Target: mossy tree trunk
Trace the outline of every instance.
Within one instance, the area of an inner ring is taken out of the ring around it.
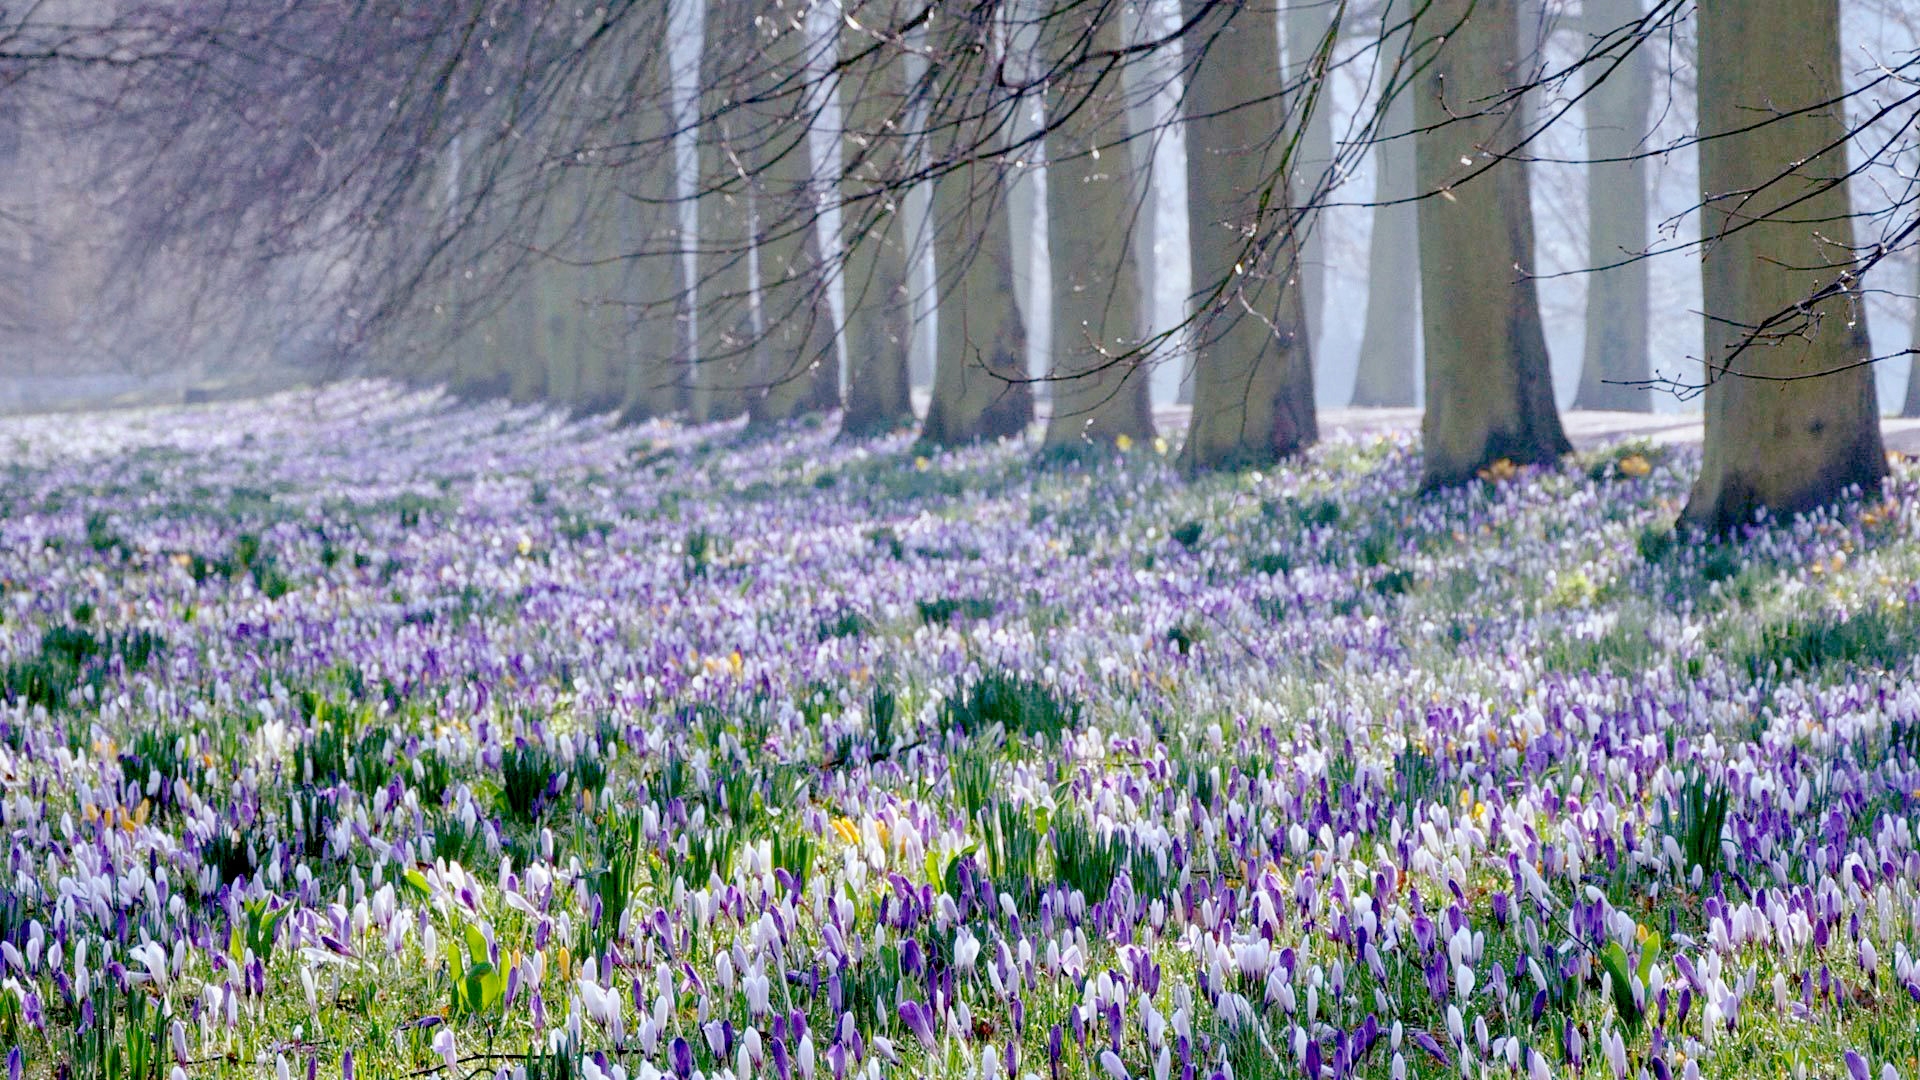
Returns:
[[[1520,162],[1500,162],[1478,176],[1468,176],[1488,163],[1490,153],[1519,139],[1515,103],[1499,99],[1516,77],[1516,0],[1431,0],[1414,27],[1416,47],[1432,59],[1415,89],[1416,183],[1421,193],[1436,192],[1420,201],[1418,219],[1425,374],[1424,489],[1466,483],[1484,467],[1504,458],[1518,465],[1552,462],[1571,449],[1557,413],[1549,359],[1532,272],[1534,239],[1527,171]]]
[[[1118,4],[1060,5],[1045,19],[1042,48],[1053,76],[1047,89],[1048,233],[1053,301],[1052,366],[1052,411],[1045,435],[1045,446],[1111,445],[1118,437],[1146,441],[1153,435],[1149,374],[1140,354],[1141,288],[1137,244],[1149,207],[1141,204],[1129,145],[1126,103],[1119,66],[1099,57],[1118,54],[1123,40]]]
[[[897,25],[904,5],[894,0],[849,4],[852,23],[867,31],[841,26],[841,100],[844,116],[842,173],[846,334],[849,374],[842,433],[851,437],[871,437],[911,426],[914,420],[910,397],[909,357],[911,310],[908,281],[907,237],[903,215],[904,192],[899,185],[906,171],[910,116],[902,58],[894,46],[879,36]]]
[[[1406,407],[1416,404],[1419,318],[1418,208],[1410,200],[1415,193],[1413,70],[1399,65],[1408,37],[1404,30],[1386,37],[1378,64],[1377,84],[1393,95],[1385,103],[1375,142],[1375,203],[1367,269],[1367,298],[1352,405],[1374,407]],[[1388,27],[1405,18],[1410,8],[1404,4],[1389,4],[1382,16]]]
[[[1652,92],[1652,68],[1642,45],[1615,66],[1603,63],[1588,68],[1595,77],[1605,76],[1587,95],[1588,184],[1589,264],[1597,268],[1640,255],[1648,249],[1647,182],[1643,160]],[[1649,303],[1648,263],[1638,259],[1587,274],[1586,332],[1581,377],[1574,404],[1577,409],[1650,410],[1648,323]],[[1590,40],[1615,32],[1641,18],[1640,0],[1587,0],[1586,26]]]
[[[1301,290],[1298,285],[1299,252],[1289,207],[1287,178],[1274,179],[1284,148],[1277,140],[1284,119],[1278,98],[1259,88],[1278,85],[1280,57],[1272,14],[1199,0],[1184,0],[1190,80],[1184,96],[1188,159],[1189,227],[1194,288],[1205,307],[1196,315],[1192,416],[1181,460],[1187,468],[1212,468],[1264,463],[1305,447],[1317,439],[1311,354]]]
[[[992,150],[1010,103],[995,78],[992,25],[1000,5],[992,0],[943,0],[930,15],[930,59],[926,77],[933,92],[930,127],[937,176],[932,202],[936,288],[938,307],[934,387],[921,435],[928,444],[946,446],[1022,434],[1032,417],[1032,392],[1024,377],[1025,333],[1014,295],[1009,228],[1001,166],[994,160],[977,160]]]
[[[1681,520],[1717,532],[1749,523],[1760,509],[1779,515],[1803,512],[1835,500],[1852,484],[1874,492],[1886,469],[1872,368],[1863,299],[1856,288],[1840,288],[1853,261],[1844,117],[1838,107],[1807,108],[1832,97],[1841,84],[1838,0],[1726,0],[1701,6],[1699,20],[1703,277],[1708,379],[1702,466]]]

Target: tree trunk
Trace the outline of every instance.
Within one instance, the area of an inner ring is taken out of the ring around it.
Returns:
[[[639,72],[628,92],[638,104],[631,114],[633,149],[610,190],[601,191],[596,202],[599,219],[613,226],[593,228],[591,237],[609,236],[617,246],[595,253],[608,261],[601,288],[612,301],[596,321],[596,344],[606,361],[591,404],[594,412],[617,411],[623,424],[672,415],[685,408],[684,375],[690,349],[686,340],[685,299],[692,283],[682,286],[680,218],[674,156],[673,77],[665,25],[652,25],[646,38],[623,63]]]
[[[1304,308],[1310,350],[1319,348],[1325,303],[1327,271],[1323,231],[1313,206],[1326,170],[1332,162],[1332,91],[1319,67],[1319,51],[1337,10],[1332,0],[1290,0],[1283,16],[1288,78],[1301,84],[1291,104],[1289,123],[1297,127],[1304,121],[1292,166],[1294,205],[1303,208],[1299,262],[1296,274]],[[1302,117],[1309,98],[1313,98],[1312,112]]]
[[[1557,413],[1548,353],[1532,273],[1534,243],[1527,170],[1517,162],[1502,163],[1466,182],[1466,176],[1489,161],[1482,147],[1503,148],[1519,137],[1512,103],[1497,100],[1516,73],[1515,0],[1432,0],[1415,26],[1416,42],[1432,59],[1416,86],[1416,181],[1420,192],[1439,192],[1420,201],[1418,220],[1425,369],[1424,489],[1432,489],[1470,481],[1481,468],[1504,458],[1516,464],[1548,463],[1570,450]]]
[[[1642,159],[1651,101],[1652,70],[1643,45],[1610,71],[1605,63],[1588,69],[1593,76],[1607,76],[1586,96],[1589,156],[1595,160],[1588,166],[1589,261],[1595,268],[1643,253],[1648,249],[1647,183]],[[1588,274],[1585,349],[1575,408],[1650,411],[1648,332],[1649,294],[1648,263],[1640,260]],[[1641,17],[1640,0],[1587,0],[1587,27],[1590,37],[1616,31]]]
[[[1911,358],[1907,385],[1901,416],[1907,418],[1920,417],[1920,304],[1917,304],[1912,328],[1911,347],[1914,351]],[[1916,279],[1920,283],[1920,260],[1916,260]],[[1920,286],[1916,286],[1916,296],[1920,296]]]
[[[1184,96],[1193,285],[1204,306],[1194,321],[1195,360],[1192,417],[1181,460],[1190,469],[1262,464],[1303,448],[1317,439],[1311,354],[1297,273],[1299,260],[1285,178],[1272,179],[1283,149],[1274,141],[1284,122],[1279,100],[1257,88],[1278,83],[1279,52],[1271,15],[1204,0],[1184,0],[1189,83]],[[1260,207],[1263,194],[1271,191],[1278,206]]]
[[[1022,434],[1032,417],[1032,393],[1024,373],[1025,333],[1014,297],[1009,230],[1000,167],[994,160],[975,160],[993,151],[1008,103],[996,81],[991,39],[998,3],[945,0],[931,16],[928,85],[936,89],[930,124],[938,175],[932,200],[938,304],[935,383],[921,437],[931,445],[945,446]]]
[[[755,348],[756,383],[747,395],[750,423],[763,424],[789,420],[803,413],[831,410],[839,405],[839,377],[834,327],[816,228],[818,212],[812,176],[809,129],[819,106],[808,89],[813,84],[805,72],[807,49],[806,5],[776,0],[759,0],[760,17],[755,20],[758,86],[744,115],[753,128],[747,139],[747,155],[756,192],[756,220],[764,333]]]
[[[692,282],[681,282],[679,208],[671,201],[676,190],[666,125],[646,132],[637,184],[646,202],[617,208],[626,253],[618,284],[621,303],[613,352],[621,364],[609,387],[623,423],[673,415],[685,409],[690,347],[685,319]]]
[[[878,35],[897,26],[901,5],[892,0],[872,0],[864,4],[848,3],[850,19],[867,33],[843,24],[841,92],[844,126],[842,173],[845,285],[849,382],[841,433],[853,437],[872,437],[913,425],[910,395],[909,348],[911,328],[906,229],[901,210],[910,122],[901,58],[893,45]]]
[[[1813,291],[1840,278],[1853,262],[1844,118],[1837,106],[1793,114],[1832,96],[1841,84],[1838,0],[1724,0],[1699,10],[1701,173],[1704,213],[1703,281],[1708,375],[1702,467],[1681,520],[1722,532],[1753,521],[1758,510],[1789,516],[1832,502],[1852,484],[1874,493],[1886,470],[1874,381],[1863,301],[1856,288],[1804,307]],[[1729,135],[1754,124],[1756,116],[1769,118],[1764,127]]]
[[[758,59],[727,44],[752,39],[752,0],[706,0],[701,69],[701,101],[699,126],[698,267],[699,340],[688,411],[696,423],[728,419],[745,410],[745,390],[752,382],[751,360],[757,337],[753,323],[749,263],[752,245],[752,213],[747,181],[738,164],[751,136],[735,100],[743,88],[742,81]]]
[[[1376,81],[1393,94],[1384,109],[1374,149],[1376,171],[1375,202],[1385,204],[1375,207],[1369,247],[1367,302],[1352,405],[1374,407],[1407,407],[1416,404],[1417,346],[1420,320],[1417,206],[1409,201],[1415,193],[1414,98],[1417,93],[1412,65],[1399,66],[1408,37],[1403,30],[1383,42]],[[1405,5],[1389,5],[1382,17],[1388,27],[1406,17]]]
[[[1127,136],[1126,101],[1118,69],[1096,58],[1119,51],[1123,39],[1117,5],[1098,4],[1087,7],[1058,4],[1043,26],[1044,50],[1054,76],[1048,84],[1048,236],[1054,308],[1052,410],[1044,441],[1047,447],[1112,444],[1116,438],[1150,440],[1153,433],[1148,371],[1140,361],[1140,276],[1135,244],[1142,215]]]

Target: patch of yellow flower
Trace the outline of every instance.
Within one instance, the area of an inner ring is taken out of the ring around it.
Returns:
[[[1481,480],[1491,483],[1501,483],[1512,479],[1518,475],[1519,469],[1511,459],[1503,457],[1477,471]]]
[[[861,842],[861,826],[848,817],[837,817],[832,820],[832,829],[846,843],[851,846],[858,846]],[[889,847],[890,838],[888,829],[884,821],[875,819],[873,825],[875,834],[883,848]]]
[[[914,460],[914,467],[917,472],[927,472],[931,465],[930,459],[924,456],[917,456]]]
[[[109,827],[117,826],[127,832],[132,832],[138,827],[145,825],[151,812],[151,801],[144,798],[137,808],[130,813],[123,807],[114,807],[103,813],[97,805],[90,802],[82,807],[83,818],[89,825],[104,816]]]
[[[1123,433],[1116,436],[1115,443],[1118,450],[1123,453],[1129,452],[1133,445],[1133,441],[1131,437]]]
[[[705,672],[711,675],[728,674],[737,679],[742,676],[744,659],[737,649],[724,657],[706,657],[702,662]]]
[[[1633,478],[1639,478],[1647,476],[1651,470],[1651,465],[1645,457],[1639,454],[1630,454],[1618,461],[1616,467],[1622,475]]]

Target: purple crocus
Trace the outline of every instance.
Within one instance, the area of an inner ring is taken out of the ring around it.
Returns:
[[[901,1020],[927,1051],[932,1052],[936,1045],[936,1035],[930,1010],[915,1001],[909,1000],[899,1004],[898,1011]]]

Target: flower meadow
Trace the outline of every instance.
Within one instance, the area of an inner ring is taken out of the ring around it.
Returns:
[[[1038,459],[1015,445],[926,454],[909,441],[841,442],[827,423],[776,430],[610,425],[361,381],[240,404],[5,421],[0,615],[0,776],[7,862],[0,883],[0,1024],[10,1077],[603,1080],[923,1078],[1769,1077],[1920,1080],[1920,686],[1920,471],[1897,461],[1884,499],[1709,544],[1668,530],[1698,458],[1685,449],[1614,445],[1545,469],[1496,468],[1457,493],[1418,495],[1418,451],[1406,436],[1341,437],[1273,470],[1182,478],[1155,446]]]

